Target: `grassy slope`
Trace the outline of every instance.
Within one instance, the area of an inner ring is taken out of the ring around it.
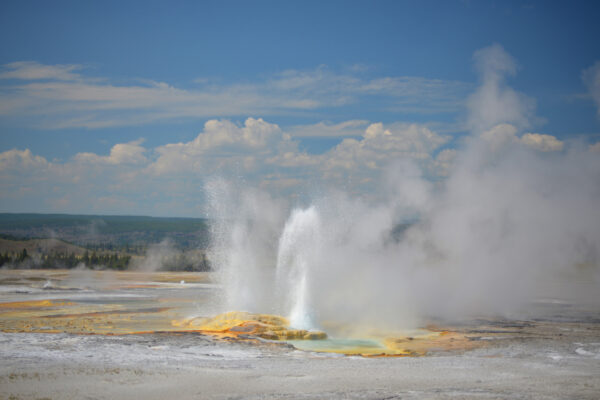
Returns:
[[[28,254],[38,254],[42,253],[46,254],[53,253],[60,253],[69,254],[73,253],[77,256],[81,256],[85,253],[86,249],[63,241],[58,239],[42,239],[20,240],[12,240],[0,238],[0,253],[18,253],[25,249],[27,250]]]
[[[45,214],[22,214],[0,213],[0,230],[14,230],[40,228],[57,229],[71,227],[89,227],[96,230],[100,233],[113,233],[137,231],[182,232],[190,232],[206,229],[206,220],[198,218],[167,218],[136,216],[113,216],[91,215]]]

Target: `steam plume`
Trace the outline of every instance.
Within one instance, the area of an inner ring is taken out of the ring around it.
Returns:
[[[213,261],[226,288],[227,307],[252,311],[278,313],[292,317],[292,322],[303,327],[323,327],[367,326],[382,329],[414,326],[425,316],[450,318],[493,313],[514,313],[536,298],[545,294],[545,282],[562,282],[579,276],[597,287],[599,282],[600,240],[600,158],[582,143],[570,142],[565,146],[555,138],[523,132],[536,123],[533,101],[506,86],[506,76],[516,73],[516,63],[498,44],[475,53],[482,84],[468,100],[468,122],[471,132],[459,148],[448,179],[436,186],[422,177],[417,166],[401,160],[390,166],[381,179],[380,192],[375,199],[350,197],[332,189],[324,190],[309,203],[291,207],[284,201],[255,190],[240,190],[221,180],[206,186],[217,222],[213,227]],[[575,301],[598,301],[598,297],[585,299],[561,283],[557,294]],[[538,139],[553,145],[529,146]]]

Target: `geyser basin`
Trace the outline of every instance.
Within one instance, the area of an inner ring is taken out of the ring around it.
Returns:
[[[483,343],[460,333],[446,332],[440,329],[422,330],[400,333],[371,334],[356,338],[329,337],[325,332],[293,328],[288,319],[281,316],[243,312],[230,312],[210,317],[189,317],[189,315],[215,315],[210,305],[220,289],[209,282],[211,275],[85,271],[0,270],[0,331],[19,333],[56,333],[106,335],[152,334],[158,332],[169,334],[188,332],[202,335],[213,340],[244,341],[259,345],[266,343],[290,343],[299,350],[370,356],[386,355],[393,356],[422,355],[432,351],[464,350]],[[182,278],[191,283],[180,284]]]
[[[432,351],[463,351],[482,346],[484,342],[478,341],[473,338],[460,333],[445,331],[431,331],[423,330],[415,335],[403,335],[399,332],[396,336],[384,337],[358,338],[331,338],[315,341],[288,341],[300,350],[309,351],[335,353],[347,355],[358,355],[367,357],[382,356],[422,356]]]
[[[325,332],[319,331],[311,331],[290,327],[289,319],[276,315],[260,314],[232,311],[211,318],[197,317],[171,322],[179,329],[184,328],[189,331],[197,331],[208,334],[246,339],[252,337],[277,341],[286,341],[298,349],[307,351],[335,353],[350,355],[375,356],[415,356],[424,355],[431,350],[445,351],[470,349],[481,346],[483,342],[474,340],[463,334],[441,330],[428,330],[422,329],[404,333],[390,333],[383,335],[374,335],[364,338],[329,338]]]
[[[247,333],[201,332],[191,325],[173,326],[172,321],[183,321],[194,315],[214,316],[220,311],[210,306],[223,289],[211,283],[193,282],[193,275],[121,273],[85,271],[0,271],[0,397],[37,398],[168,398],[175,393],[181,398],[301,398],[316,399],[341,397],[355,399],[380,398],[516,398],[525,397],[555,399],[570,398],[597,399],[598,388],[600,320],[597,307],[583,308],[564,302],[548,301],[535,303],[537,312],[525,321],[497,319],[471,320],[454,327],[442,326],[397,335],[394,344],[384,339],[394,337],[394,333],[372,333],[365,324],[351,340],[351,331],[323,323],[323,329],[335,337],[319,340],[264,340]],[[340,354],[356,354],[376,358],[348,357]],[[474,345],[485,347],[460,355]],[[274,317],[266,322],[283,323],[284,319]],[[408,359],[405,355],[417,355],[425,353],[425,357]],[[214,323],[230,319],[210,318]],[[42,288],[49,279],[52,287]],[[403,358],[377,358],[390,355]]]

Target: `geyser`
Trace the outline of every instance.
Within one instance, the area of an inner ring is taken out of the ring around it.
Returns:
[[[220,201],[250,202],[252,206],[239,204],[227,209],[237,211],[217,219],[213,257],[226,293],[223,311],[236,310],[282,315],[289,319],[293,327],[301,329],[323,329],[330,334],[364,334],[366,330],[390,330],[415,327],[423,321],[415,317],[458,318],[490,313],[514,316],[528,303],[540,297],[557,297],[572,301],[598,301],[598,297],[570,290],[568,280],[585,279],[597,288],[600,241],[600,218],[597,207],[600,202],[600,161],[597,155],[576,148],[561,155],[538,154],[510,143],[503,149],[490,150],[481,139],[475,138],[472,145],[489,154],[487,158],[467,147],[457,162],[456,169],[439,191],[431,195],[426,210],[422,210],[417,221],[407,225],[401,235],[396,234],[398,223],[415,217],[414,208],[407,215],[402,212],[408,208],[394,197],[371,202],[334,193],[318,198],[308,207],[291,208],[263,193],[243,194]],[[552,285],[553,293],[545,290]]]
[[[316,209],[314,206],[307,209],[295,209],[286,223],[279,242],[276,271],[276,288],[278,296],[285,304],[285,314],[289,316],[291,326],[298,328],[307,329],[315,328],[312,315],[314,311],[312,306],[310,289],[311,269],[318,268],[322,258],[320,252],[322,240],[320,219]]]
[[[515,73],[514,60],[497,45],[475,53],[482,77],[481,87],[467,100],[471,132],[453,151],[456,155],[447,179],[433,183],[417,164],[401,160],[387,167],[376,191],[352,197],[323,185],[316,197],[293,206],[265,192],[217,179],[206,186],[214,221],[211,257],[225,289],[224,309],[283,315],[290,319],[293,328],[322,328],[330,334],[350,335],[414,327],[431,318],[459,318],[485,314],[513,315],[527,310],[526,306],[540,297],[557,297],[574,302],[600,302],[597,293],[600,274],[600,155],[576,140],[559,146],[537,146],[547,135],[526,133],[532,119],[531,101],[505,85],[505,74]],[[572,290],[569,280],[586,280],[593,290],[588,293]],[[398,234],[401,223],[405,228]]]

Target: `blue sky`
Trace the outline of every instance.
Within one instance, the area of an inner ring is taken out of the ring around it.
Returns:
[[[600,140],[599,93],[596,62],[600,61],[600,26],[597,22],[600,7],[597,2],[497,1],[256,2],[158,2],[4,1],[0,6],[0,169],[3,189],[0,199],[1,211],[141,213],[156,215],[202,215],[199,188],[209,175],[243,174],[250,184],[268,188],[272,184],[289,195],[304,190],[306,180],[361,190],[347,179],[362,174],[350,173],[350,163],[339,158],[351,154],[369,168],[372,179],[384,165],[399,158],[430,159],[432,165],[421,164],[432,179],[442,179],[447,172],[434,169],[460,142],[459,138],[473,133],[471,99],[485,79],[473,57],[478,50],[492,47],[511,58],[511,69],[502,75],[502,88],[518,94],[525,109],[520,122],[494,120],[515,124],[519,134],[532,133],[551,136],[561,142],[578,139],[592,146]],[[383,137],[403,138],[392,152],[383,144],[373,147],[368,160],[356,152],[368,148],[366,131],[376,132],[380,122]],[[187,155],[169,155],[189,163],[178,167],[164,156],[175,148]],[[324,164],[346,169],[343,173],[315,168]],[[168,180],[173,196],[159,193]],[[145,183],[132,188],[134,178]]]

